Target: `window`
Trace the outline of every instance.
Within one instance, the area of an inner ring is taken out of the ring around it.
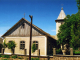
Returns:
[[[9,43],[11,42],[13,41],[9,41]]]
[[[26,27],[25,26],[24,22],[21,27],[22,28]]]
[[[25,41],[20,41],[20,49],[25,49]]]
[[[38,50],[38,41],[33,41],[33,42],[35,45]]]

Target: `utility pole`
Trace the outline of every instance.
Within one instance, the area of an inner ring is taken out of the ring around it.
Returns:
[[[30,30],[30,40],[29,51],[29,60],[31,60],[31,46],[32,34],[32,20],[33,16],[29,15],[29,16],[31,19]]]

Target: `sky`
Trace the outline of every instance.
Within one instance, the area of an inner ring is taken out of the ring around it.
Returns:
[[[50,34],[51,35],[56,35],[56,23],[55,21],[58,17],[61,10],[61,7],[63,7],[63,9],[66,15],[76,14],[78,11],[76,0],[0,0],[0,36],[2,35],[8,30],[22,18],[24,18],[24,12],[25,14],[25,19],[29,21],[30,22],[31,20],[29,16],[30,15],[34,16],[33,17],[33,21],[32,23],[43,30],[44,31]]]

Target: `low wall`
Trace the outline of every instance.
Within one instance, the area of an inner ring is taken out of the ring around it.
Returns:
[[[39,58],[41,60],[80,60],[80,55],[72,55],[74,56],[68,55],[55,55],[51,56],[31,56],[31,58]],[[16,55],[19,57],[23,57],[24,59],[27,58],[27,60],[29,60],[29,55]],[[12,56],[11,54],[10,56]]]
[[[74,56],[66,55],[54,55],[53,58],[53,60],[80,60],[80,55],[72,55]]]
[[[53,56],[33,56],[33,55],[31,55],[31,58],[39,58],[40,60],[53,60]],[[29,55],[17,55],[18,57],[23,57],[24,59],[27,58],[27,60],[29,60]],[[2,55],[7,55],[7,54],[2,54]],[[11,57],[12,55],[9,55]],[[16,54],[15,55],[16,55]]]

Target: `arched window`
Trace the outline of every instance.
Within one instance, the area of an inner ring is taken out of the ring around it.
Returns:
[[[20,41],[20,49],[25,49],[25,41]]]
[[[38,41],[33,41],[33,42],[35,45],[38,50]]]

